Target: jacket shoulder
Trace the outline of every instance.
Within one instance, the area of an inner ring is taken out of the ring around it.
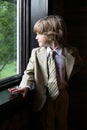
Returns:
[[[38,47],[33,49],[32,48],[32,52],[36,52],[34,53],[39,52],[47,49],[45,48],[47,47]]]
[[[79,54],[78,48],[77,48],[73,46],[69,46],[65,48],[67,49],[67,51],[74,56],[78,54]]]

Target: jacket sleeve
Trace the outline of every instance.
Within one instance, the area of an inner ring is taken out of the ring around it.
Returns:
[[[73,75],[78,73],[81,72],[82,72],[84,64],[84,62],[82,58],[79,53],[78,49],[76,48],[74,48],[73,53],[74,56],[76,60],[75,59],[74,70],[73,68],[74,72],[73,70]]]
[[[26,70],[25,70],[23,75],[22,78],[21,82],[19,86],[22,87],[30,87],[28,88],[32,89],[34,82],[34,58],[35,52],[33,48],[31,55],[31,56],[27,65]]]

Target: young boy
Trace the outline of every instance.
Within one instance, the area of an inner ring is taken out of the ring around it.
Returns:
[[[75,74],[79,72],[82,62],[81,58],[76,48],[66,45],[66,28],[63,19],[59,16],[55,15],[51,15],[40,19],[35,23],[34,27],[34,31],[36,34],[36,40],[38,41],[39,47],[36,48],[32,50],[31,56],[29,60],[29,62],[25,71],[19,88],[13,88],[9,89],[10,92],[15,93],[21,93],[24,98],[27,94],[28,90],[32,90],[32,88],[33,88],[35,92],[34,99],[34,111],[38,112],[39,110],[40,114],[40,120],[41,130],[66,130],[68,129],[67,122],[67,118],[69,99],[69,94],[67,90],[69,86],[68,85],[69,80],[72,79]],[[49,52],[54,52],[53,56],[54,56],[52,60],[51,57],[51,53]],[[55,69],[53,69],[54,67],[55,65]]]

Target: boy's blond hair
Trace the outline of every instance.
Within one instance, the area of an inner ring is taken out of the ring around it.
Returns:
[[[62,18],[63,17],[61,17],[57,15],[51,15],[47,16],[38,20],[35,24],[33,30],[34,28],[34,32],[41,34],[43,34],[47,36],[48,36],[48,38],[54,41],[58,41],[59,44],[64,44],[65,40],[66,32],[66,27],[64,22]]]

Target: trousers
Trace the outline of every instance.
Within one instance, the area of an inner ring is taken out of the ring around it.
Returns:
[[[39,118],[40,120],[39,125],[40,125],[39,129],[40,127],[40,130],[68,130],[68,124],[67,120],[68,110],[69,99],[69,95],[66,89],[67,88],[63,88],[60,92],[60,93],[56,99],[56,100],[53,99],[48,96],[47,95],[47,100],[44,106],[40,112],[39,114],[40,118]]]

